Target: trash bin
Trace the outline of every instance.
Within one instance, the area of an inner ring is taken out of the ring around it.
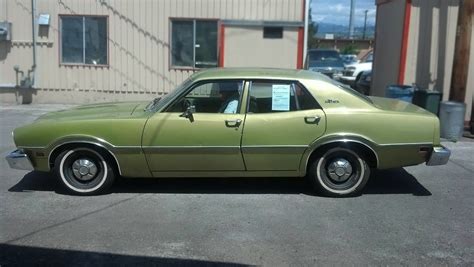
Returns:
[[[442,93],[437,91],[431,90],[417,89],[414,91],[413,100],[413,104],[415,104],[422,108],[423,108],[437,115],[438,115],[439,110],[439,106],[442,99]]]
[[[411,103],[412,101],[414,90],[412,86],[404,85],[389,85],[391,86],[387,86],[385,94],[387,98],[392,98],[405,101]]]
[[[457,141],[462,137],[464,129],[464,119],[466,107],[464,103],[455,102],[451,101],[444,101],[446,102],[441,102],[439,114],[440,124],[441,137],[451,140]]]

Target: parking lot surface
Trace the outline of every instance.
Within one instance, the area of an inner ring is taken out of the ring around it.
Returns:
[[[271,266],[328,264],[333,265],[474,265],[474,142],[466,138],[457,143],[443,143],[453,151],[449,165],[433,167],[422,165],[400,169],[373,172],[366,188],[360,197],[338,199],[314,195],[302,178],[213,179],[120,179],[108,195],[88,197],[69,196],[62,191],[52,174],[11,170],[3,157],[15,148],[11,136],[13,128],[30,122],[43,113],[67,107],[62,105],[42,105],[16,106],[2,104],[0,110],[0,267],[15,264],[63,264],[78,266],[97,264],[172,265],[266,265]]]

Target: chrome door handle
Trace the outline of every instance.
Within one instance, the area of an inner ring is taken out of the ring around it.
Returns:
[[[321,117],[317,116],[308,116],[304,118],[305,122],[305,123],[310,124],[316,124],[318,125],[321,119]]]
[[[239,127],[242,122],[242,120],[241,119],[237,119],[235,120],[225,120],[225,123],[226,127],[233,128]]]

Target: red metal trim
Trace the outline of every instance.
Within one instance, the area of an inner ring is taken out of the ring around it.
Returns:
[[[304,27],[300,27],[298,30],[298,34],[297,51],[297,59],[296,68],[298,69],[302,69],[303,67],[303,59],[304,37]]]
[[[220,67],[224,67],[224,53],[225,35],[225,27],[222,22],[221,24],[220,22],[219,37],[219,49],[218,66]]]
[[[405,9],[404,23],[403,30],[402,41],[400,57],[400,63],[399,70],[398,83],[400,84],[404,84],[405,80],[406,65],[407,59],[407,55],[409,36],[409,32],[411,16],[411,12],[412,0],[406,0]]]

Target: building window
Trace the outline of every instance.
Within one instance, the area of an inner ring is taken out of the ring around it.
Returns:
[[[172,67],[183,67],[202,68],[217,67],[218,27],[217,21],[203,20],[171,20],[171,63]]]
[[[61,63],[70,64],[80,64],[103,65],[108,65],[107,17],[103,16],[60,16],[61,30],[61,40],[60,44],[61,54]]]
[[[283,27],[264,27],[263,30],[263,38],[270,39],[282,39],[283,37]]]

